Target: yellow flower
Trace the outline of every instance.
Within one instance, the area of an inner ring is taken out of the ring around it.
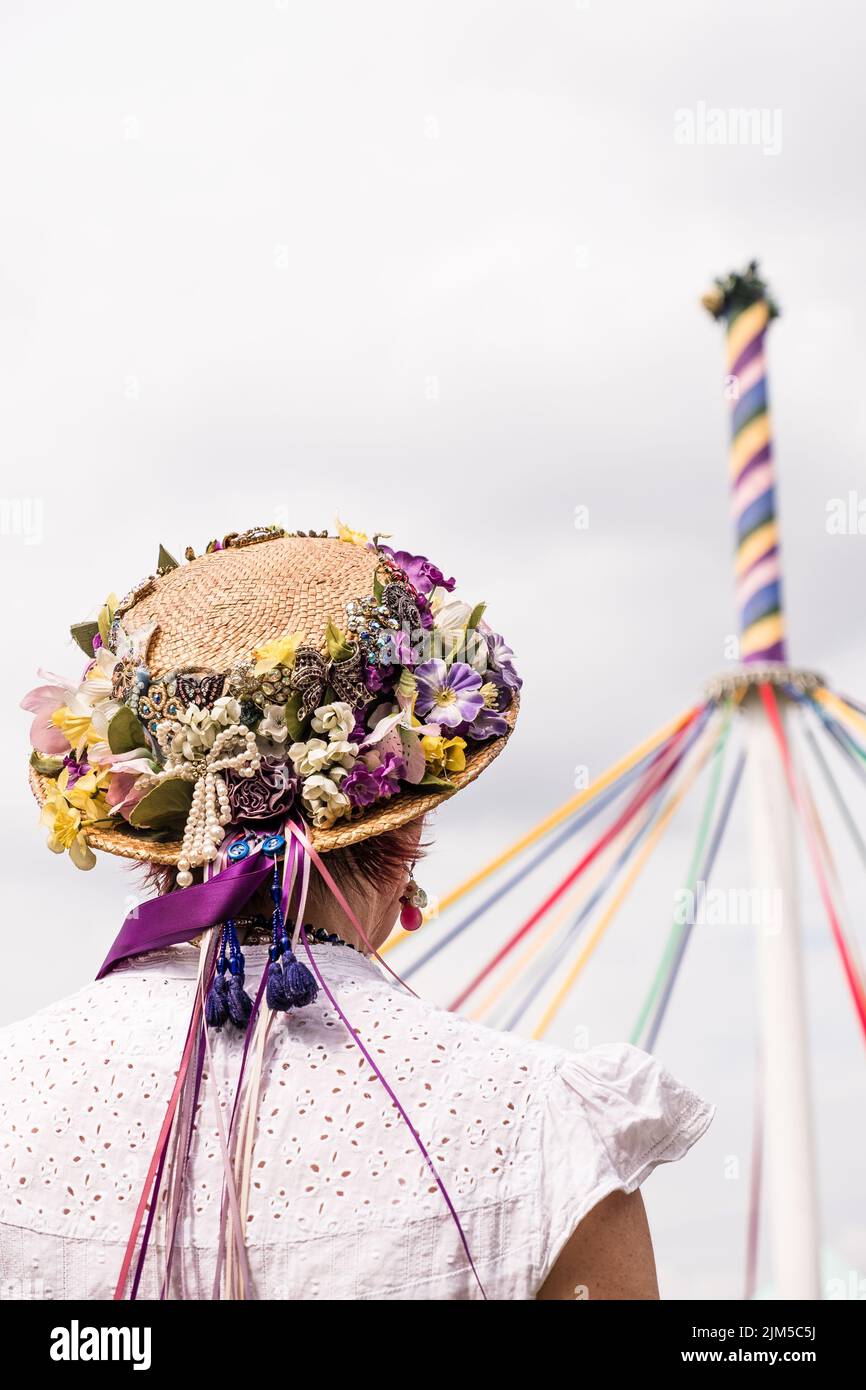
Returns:
[[[53,853],[68,851],[75,866],[84,870],[92,868],[96,862],[94,853],[87,843],[84,832],[81,827],[81,816],[79,811],[68,804],[63,795],[53,788],[49,793],[43,806],[41,817],[43,823],[49,827],[48,846]]]
[[[111,774],[111,768],[96,770],[92,768],[84,775],[78,778],[72,786],[68,785],[69,768],[65,768],[57,779],[57,786],[60,793],[71,807],[76,809],[88,822],[103,818],[109,814],[109,808],[104,796]]]
[[[81,753],[85,747],[98,741],[101,737],[92,724],[91,712],[82,713],[76,712],[65,705],[53,712],[51,722],[58,727],[67,739],[76,756],[80,757]]]
[[[296,632],[271,641],[254,651],[256,662],[254,669],[254,675],[261,675],[271,671],[278,665],[293,666],[297,650],[305,638],[302,632]]]
[[[421,742],[428,768],[436,775],[464,771],[466,764],[465,752],[466,742],[462,737],[445,738],[441,736],[428,735],[421,738]]]
[[[364,533],[360,531],[355,531],[342,522],[339,517],[335,517],[339,540],[360,546],[365,546],[368,542],[368,536]]]

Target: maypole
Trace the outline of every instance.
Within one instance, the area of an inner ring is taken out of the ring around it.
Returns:
[[[677,904],[655,973],[629,1039],[653,1051],[664,1023],[685,955],[697,936],[693,929],[733,812],[745,767],[751,791],[752,920],[757,940],[760,1065],[756,1088],[763,1112],[755,1130],[747,1243],[747,1288],[755,1287],[761,1195],[766,1191],[774,1281],[779,1298],[819,1298],[819,1228],[794,823],[798,821],[859,1029],[866,1042],[866,978],[846,922],[843,898],[828,839],[806,771],[791,745],[792,725],[797,724],[865,869],[866,845],[812,729],[866,783],[866,707],[829,689],[820,675],[788,665],[764,347],[767,328],[777,312],[754,264],[716,283],[703,305],[727,327],[727,391],[732,417],[731,457],[741,661],[706,686],[702,701],[653,734],[588,788],[547,816],[440,900],[441,911],[474,896],[470,908],[401,969],[404,980],[423,970],[491,910],[502,911],[515,888],[542,874],[553,855],[561,852],[569,861],[565,874],[508,936],[497,931],[492,955],[461,987],[449,1006],[507,1030],[521,1024],[536,1037],[549,1035],[679,806],[709,768],[704,806],[685,881],[677,885]],[[454,981],[464,978],[465,954],[452,953]],[[684,889],[695,913],[684,921],[679,904]],[[725,761],[728,743],[741,743],[735,757]],[[411,950],[405,932],[390,945]]]
[[[731,407],[731,478],[735,527],[735,569],[742,669],[735,681],[743,697],[749,788],[753,902],[756,906],[760,1039],[766,1154],[767,1201],[775,1288],[780,1298],[819,1298],[819,1242],[816,1170],[809,1069],[802,944],[791,799],[779,746],[756,687],[786,685],[797,675],[786,666],[786,644],[765,351],[765,333],[777,310],[753,261],[742,274],[732,273],[703,298],[704,307],[726,324],[727,394]],[[777,712],[784,731],[785,710]]]

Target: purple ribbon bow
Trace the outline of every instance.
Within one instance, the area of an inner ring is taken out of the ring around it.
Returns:
[[[250,898],[273,874],[273,861],[257,852],[227,867],[208,881],[146,901],[138,906],[127,916],[96,977],[100,980],[123,959],[188,941],[204,930],[235,916]]]

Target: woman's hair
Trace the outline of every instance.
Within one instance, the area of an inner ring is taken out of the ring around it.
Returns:
[[[414,863],[425,855],[425,847],[418,839],[416,822],[329,852],[323,857],[325,865],[342,890],[354,883],[375,891],[393,892],[410,871]],[[175,868],[150,862],[145,866],[144,885],[162,896],[177,889]],[[311,888],[314,893],[321,882],[314,866],[311,873]],[[201,871],[197,869],[194,880],[200,881]]]

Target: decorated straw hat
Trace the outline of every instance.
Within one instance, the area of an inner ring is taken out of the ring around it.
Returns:
[[[454,582],[425,559],[340,527],[340,534],[287,532],[272,526],[229,535],[179,563],[161,547],[157,569],[118,602],[112,595],[94,621],[75,624],[71,632],[89,660],[77,682],[41,672],[45,682],[22,701],[33,716],[30,778],[54,852],[68,850],[78,867],[92,867],[93,849],[178,868],[179,886],[190,884],[194,870],[220,857],[230,834],[264,832],[288,812],[304,819],[315,850],[326,852],[381,834],[426,814],[478,776],[500,754],[515,724],[520,684],[509,648],[484,619],[484,604],[466,604],[453,596]]]

